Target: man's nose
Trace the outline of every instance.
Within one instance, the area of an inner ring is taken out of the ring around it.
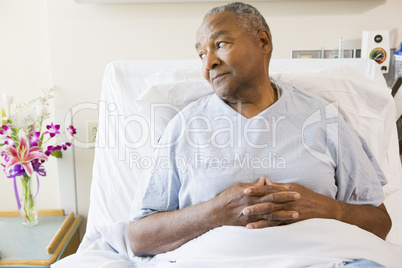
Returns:
[[[221,63],[221,62],[217,55],[213,52],[209,52],[206,56],[205,62],[205,66],[207,70],[213,69]]]

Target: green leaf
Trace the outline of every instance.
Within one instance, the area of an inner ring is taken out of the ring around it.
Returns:
[[[53,156],[57,158],[62,158],[62,152],[59,150],[57,150],[53,152],[52,151],[51,156]]]

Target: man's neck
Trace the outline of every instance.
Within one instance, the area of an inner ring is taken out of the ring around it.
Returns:
[[[278,100],[278,91],[274,83],[270,83],[266,90],[263,91],[259,94],[254,94],[250,100],[244,101],[240,100],[236,102],[227,102],[227,104],[240,114],[247,118],[252,118],[256,116],[269,107]]]

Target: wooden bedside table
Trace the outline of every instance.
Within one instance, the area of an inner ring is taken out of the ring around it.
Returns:
[[[58,260],[73,253],[77,250],[79,243],[79,237],[78,228],[82,220],[82,216],[78,214],[75,218],[73,212],[66,216],[63,209],[58,209],[54,210],[38,210],[38,225],[31,227],[24,226],[22,223],[22,218],[19,211],[0,211],[0,246],[2,253],[2,257],[0,260],[0,267],[10,267],[14,268],[19,267],[48,267]]]

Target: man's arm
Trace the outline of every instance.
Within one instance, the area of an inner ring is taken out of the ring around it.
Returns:
[[[245,226],[249,223],[259,221],[267,215],[244,215],[242,212],[245,207],[253,205],[259,202],[260,197],[250,196],[245,194],[245,189],[251,186],[262,186],[266,179],[261,179],[256,183],[242,183],[234,185],[214,198],[201,204],[190,206],[181,210],[169,212],[160,212],[145,217],[137,221],[129,222],[128,229],[128,235],[133,253],[137,256],[149,256],[173,250],[179,247],[188,241],[214,228],[224,225]],[[300,196],[296,193],[282,188],[280,192],[276,195],[278,199],[285,201],[294,201]],[[295,211],[288,211],[281,217],[291,219]]]
[[[218,226],[214,208],[212,202],[209,201],[198,205],[191,206],[181,210],[169,212],[160,212],[145,217],[137,221],[130,221],[128,227],[128,235],[133,253],[137,256],[149,256],[173,250],[190,240],[200,235],[217,226]]]
[[[263,198],[265,202],[250,206],[244,209],[243,213],[248,216],[255,215],[266,215],[266,220],[261,220],[247,225],[248,228],[261,228],[271,226],[281,225],[312,218],[324,218],[335,219],[347,223],[355,225],[385,239],[391,228],[392,223],[384,204],[377,207],[369,205],[355,205],[335,200],[312,191],[304,187],[294,183],[284,183],[286,184],[273,183],[267,180],[266,185],[257,187],[250,187],[244,191],[248,195]],[[285,202],[283,203],[276,201],[279,186],[287,191],[298,192],[301,198],[293,202]],[[282,217],[283,211],[297,211],[298,215],[297,219],[290,220]]]

